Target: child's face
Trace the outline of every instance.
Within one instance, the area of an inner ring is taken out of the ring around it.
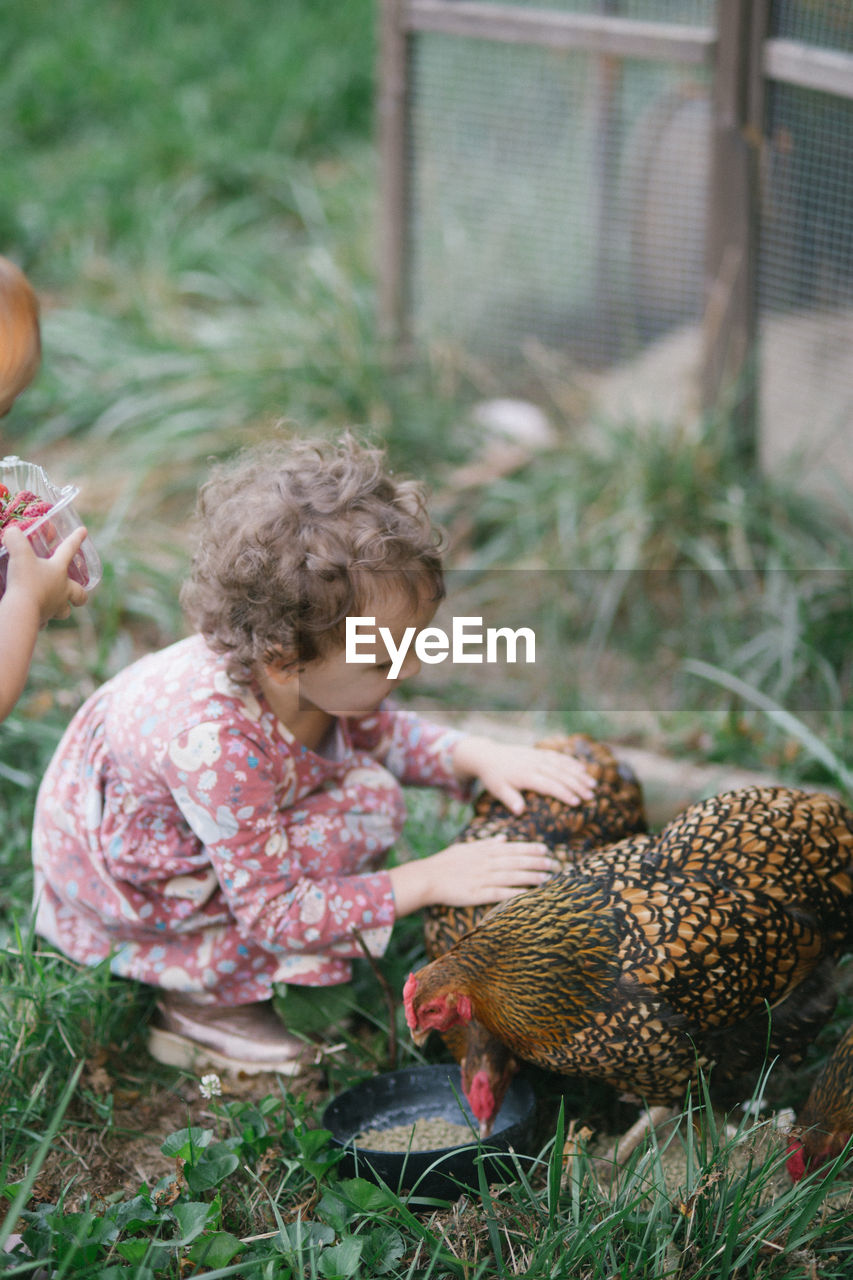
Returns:
[[[388,678],[393,659],[380,636],[379,627],[386,628],[391,634],[395,648],[400,647],[405,629],[415,627],[415,634],[432,621],[437,607],[434,601],[426,600],[415,606],[402,592],[387,599],[379,598],[365,607],[365,616],[375,617],[374,642],[364,645],[362,652],[373,652],[371,662],[346,662],[346,648],[337,649],[302,666],[295,678],[298,682],[300,706],[306,709],[312,707],[335,716],[363,716],[375,711],[381,702],[393,692],[396,687],[419,671],[421,664],[411,643],[396,678]]]

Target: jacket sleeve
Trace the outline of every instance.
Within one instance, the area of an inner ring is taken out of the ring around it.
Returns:
[[[448,790],[461,799],[469,799],[471,786],[458,780],[453,765],[453,751],[458,741],[464,736],[460,731],[436,725],[410,710],[398,707],[391,702],[387,702],[372,716],[348,722],[354,748],[367,751],[405,785],[433,786]]]

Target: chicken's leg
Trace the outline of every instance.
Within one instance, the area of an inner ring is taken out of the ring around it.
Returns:
[[[647,1134],[681,1114],[679,1109],[665,1106],[656,1106],[645,1110],[640,1117],[608,1150],[597,1162],[602,1169],[608,1170],[612,1173],[625,1162]]]

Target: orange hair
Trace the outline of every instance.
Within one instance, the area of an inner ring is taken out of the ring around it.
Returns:
[[[12,261],[0,256],[0,413],[6,413],[16,398],[34,378],[41,360],[41,345],[39,321],[39,307],[36,295],[23,272]]]

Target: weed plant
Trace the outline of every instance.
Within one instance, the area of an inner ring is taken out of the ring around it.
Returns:
[[[603,422],[585,441],[552,374],[531,378],[564,433],[560,447],[472,495],[454,498],[453,470],[472,450],[469,403],[498,389],[495,373],[450,354],[394,368],[376,340],[374,305],[375,152],[372,134],[374,11],[372,0],[303,0],[222,8],[201,1],[8,0],[0,11],[4,72],[0,86],[0,249],[27,269],[43,300],[44,367],[1,426],[0,450],[39,460],[84,491],[81,503],[106,569],[88,608],[42,636],[26,694],[0,731],[0,1241],[3,1275],[66,1277],[432,1277],[627,1277],[848,1278],[852,1274],[849,1184],[838,1173],[792,1187],[777,1178],[781,1149],[763,1118],[727,1135],[702,1100],[667,1146],[648,1143],[608,1186],[583,1143],[569,1156],[570,1110],[548,1107],[540,1149],[521,1158],[508,1186],[466,1188],[452,1205],[337,1175],[338,1154],[322,1126],[322,1097],[279,1089],[253,1099],[201,1097],[198,1083],[149,1063],[140,1045],[151,997],[100,969],[82,970],[43,946],[30,930],[29,834],[37,783],[71,713],[94,687],[137,655],[183,633],[176,591],[188,564],[192,497],[211,460],[271,434],[282,417],[300,429],[333,433],[350,424],[387,444],[394,464],[431,480],[450,531],[453,605],[507,625],[537,619],[547,679],[519,672],[499,687],[447,678],[423,686],[446,705],[506,712],[539,709],[554,723],[613,732],[624,709],[650,708],[678,748],[835,782],[850,791],[851,529],[843,518],[795,493],[737,473],[717,423],[685,439]],[[340,1028],[342,1047],[325,1068],[324,1096],[387,1067],[395,1038],[399,1062],[420,1060],[366,960],[335,1008],[282,991],[288,1021],[311,1034],[311,1015]],[[120,1094],[144,1104],[165,1098],[175,1122],[159,1143],[167,1174],[141,1174],[134,1188],[92,1180],[96,1154],[131,1142]],[[429,794],[414,799],[402,851],[416,855],[448,842],[464,812]],[[418,922],[404,921],[381,968],[392,992],[422,956]],[[783,1079],[779,1100],[798,1102],[853,1009],[845,994],[836,1021],[818,1038],[803,1075]],[[667,1154],[676,1142],[686,1149],[678,1185],[667,1182]],[[754,1142],[756,1153],[744,1168],[733,1156]]]

